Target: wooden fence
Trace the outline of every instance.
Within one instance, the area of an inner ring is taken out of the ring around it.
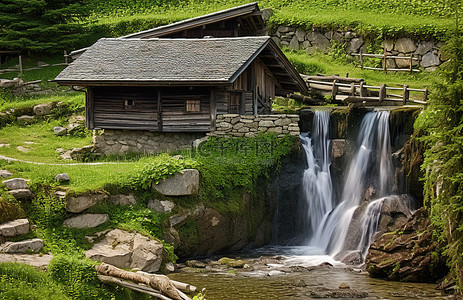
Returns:
[[[360,66],[360,68],[364,69],[375,70],[381,70],[386,72],[389,71],[400,71],[417,72],[421,72],[421,70],[413,68],[413,62],[415,61],[419,61],[419,59],[415,57],[414,57],[412,53],[410,56],[387,55],[385,51],[383,54],[366,54],[361,52],[359,53],[353,53],[350,55],[355,56],[359,56]],[[393,59],[408,60],[409,62],[409,67],[407,68],[390,68],[392,69],[387,68],[387,60],[389,59]],[[382,60],[382,68],[372,67],[368,67],[364,66],[364,57],[368,57],[381,58]]]
[[[64,55],[65,61],[64,63],[50,64],[46,64],[46,63],[36,67],[26,68],[23,67],[23,63],[22,56],[18,54],[18,59],[19,63],[18,64],[18,68],[16,68],[0,69],[0,74],[12,72],[18,72],[22,75],[24,71],[36,70],[51,66],[65,66],[69,64],[68,62],[68,58],[67,51],[64,51]]]
[[[366,85],[363,79],[353,78],[336,77],[330,76],[331,81],[326,81],[326,77],[312,76],[307,79],[308,86],[314,91],[317,91],[323,94],[331,95],[333,102],[341,101],[347,104],[354,103],[361,105],[370,105],[374,106],[385,105],[403,105],[412,104],[427,105],[428,90],[411,88],[407,84],[400,87],[389,87],[385,84],[377,86]],[[410,97],[410,92],[422,94],[420,97]]]

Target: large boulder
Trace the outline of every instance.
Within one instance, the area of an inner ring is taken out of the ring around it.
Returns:
[[[378,240],[371,244],[365,263],[370,276],[393,280],[415,282],[434,282],[446,275],[448,271],[444,260],[438,253],[438,244],[433,238],[432,234],[433,228],[425,210],[422,208],[415,212],[408,222],[396,231],[383,234]]]
[[[108,221],[109,219],[109,215],[105,214],[83,214],[78,216],[67,219],[64,221],[63,225],[70,228],[94,228]]]
[[[199,171],[196,169],[185,169],[180,172],[176,174],[172,177],[161,180],[158,184],[153,184],[153,188],[157,191],[164,195],[169,196],[185,196],[197,194],[199,189]]]
[[[104,200],[108,197],[106,194],[102,193],[95,193],[91,194],[87,194],[71,197],[70,198],[66,200],[66,209],[68,212],[75,213],[79,213],[87,209]]]
[[[49,254],[44,254],[0,254],[0,263],[8,262],[26,264],[46,271],[49,264],[53,258],[53,255]]]
[[[159,271],[164,260],[164,247],[159,241],[149,238],[137,233],[132,233],[122,230],[116,229],[107,233],[104,240],[99,243],[94,245],[93,248],[86,252],[86,257],[93,260],[105,262],[121,268],[126,268],[139,269],[142,271],[151,273]]]
[[[30,226],[28,219],[16,219],[18,220],[11,221],[0,225],[0,236],[12,237],[13,236],[27,234],[29,231],[29,224]]]
[[[357,37],[359,38],[353,38],[348,44],[346,51],[349,54],[354,53],[358,53],[360,49],[364,43],[364,41],[362,37]]]
[[[8,190],[24,189],[28,189],[29,188],[28,184],[26,180],[22,178],[14,178],[12,179],[11,179],[3,181],[3,182]]]
[[[312,46],[317,50],[324,52],[329,50],[331,46],[331,44],[329,40],[321,33],[320,32],[312,31],[307,34],[306,39],[311,42]]]
[[[52,110],[56,107],[56,103],[41,103],[43,104],[39,104],[33,107],[33,113],[39,116],[42,116],[51,114]]]
[[[422,56],[421,62],[421,66],[426,68],[436,66],[440,64],[440,60],[437,51],[431,51]]]
[[[30,240],[26,240],[18,242],[7,242],[1,245],[0,246],[0,252],[9,254],[16,253],[23,253],[36,252],[40,251],[41,248],[43,248],[44,244],[43,240],[39,239],[32,239]]]
[[[416,46],[414,42],[409,38],[400,38],[396,41],[394,49],[395,50],[402,53],[411,53],[415,51],[417,47]]]

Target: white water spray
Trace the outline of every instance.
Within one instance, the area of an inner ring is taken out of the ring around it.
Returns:
[[[375,185],[377,196],[389,195],[392,191],[392,168],[389,129],[389,112],[381,111],[366,114],[361,125],[358,140],[358,148],[350,164],[339,204],[334,206],[332,185],[329,170],[330,160],[328,128],[323,129],[329,122],[329,114],[318,112],[315,115],[312,138],[302,138],[308,161],[308,168],[305,172],[303,181],[312,235],[309,242],[309,246],[316,247],[323,253],[334,255],[345,249],[346,240],[354,215],[361,204],[366,188]],[[360,226],[357,230],[360,237],[358,242],[352,250],[359,250],[364,254],[370,243],[371,238],[377,230],[380,217],[381,207],[383,199],[370,202],[360,217]],[[323,117],[323,122],[319,121]]]

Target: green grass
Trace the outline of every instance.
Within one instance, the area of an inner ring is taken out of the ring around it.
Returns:
[[[0,263],[0,295],[2,299],[25,299],[44,300],[62,300],[71,299],[60,289],[59,285],[52,280],[45,272],[36,270],[35,268],[21,264],[15,263]]]
[[[29,107],[32,107],[38,104],[44,103],[57,102],[63,102],[67,104],[71,110],[82,112],[85,106],[85,94],[80,92],[64,92],[56,93],[52,92],[48,94],[42,95],[37,95],[16,97],[10,94],[2,93],[0,91],[0,113],[12,109],[17,109]]]
[[[64,121],[56,120],[49,120],[49,121],[23,126],[15,124],[8,125],[0,131],[0,144],[9,144],[10,146],[0,147],[0,154],[6,156],[22,160],[28,160],[45,163],[66,163],[67,161],[62,159],[56,149],[61,148],[69,150],[75,147],[80,147],[91,144],[91,135],[81,137],[77,136],[56,136],[53,131],[53,127],[66,125]],[[23,147],[29,150],[28,152],[17,151],[17,147]]]
[[[448,1],[442,0],[433,1],[427,0],[384,0],[380,1],[372,0],[347,0],[343,1],[337,0],[320,1],[314,0],[287,0],[283,1],[266,0],[257,2],[261,8],[271,8],[275,11],[269,25],[290,24],[305,27],[346,28],[367,34],[380,34],[386,36],[398,36],[409,35],[442,37],[447,30],[452,24],[452,17],[454,11]],[[166,24],[185,19],[251,2],[247,0],[241,1],[158,1],[156,6],[151,1],[114,0],[104,2],[96,1],[93,5],[94,12],[90,18],[94,24],[107,26],[114,35],[135,32],[133,26],[127,26],[125,33],[122,24],[137,24],[141,26],[138,30],[151,29],[153,24]]]
[[[351,78],[363,78],[368,85],[379,85],[384,83],[390,86],[401,86],[407,84],[414,88],[422,88],[430,86],[436,75],[430,72],[415,73],[411,74],[407,72],[390,72],[386,73],[382,71],[367,70],[359,68],[355,66],[355,61],[340,54],[338,58],[320,53],[309,55],[302,51],[295,51],[284,49],[284,53],[296,68],[300,72],[310,75],[314,75],[318,73],[329,75],[337,74],[345,77],[347,73]]]

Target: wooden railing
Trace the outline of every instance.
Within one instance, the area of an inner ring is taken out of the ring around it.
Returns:
[[[331,81],[318,80],[314,80],[315,76],[313,76],[307,80],[308,86],[313,90],[326,94],[331,95],[333,102],[340,101],[347,103],[361,103],[371,105],[386,105],[390,104],[395,105],[418,104],[423,105],[427,105],[428,89],[421,89],[411,88],[407,85],[403,85],[402,87],[389,87],[385,84],[377,86],[366,85],[363,79],[347,78],[352,82],[348,83],[339,82],[340,80],[335,79]],[[415,97],[412,99],[409,92],[420,93],[424,94],[420,97]],[[345,78],[339,78],[345,81]],[[401,93],[396,92],[401,91]]]
[[[353,53],[350,55],[355,56],[359,56],[360,66],[360,68],[364,69],[373,70],[382,70],[386,72],[389,71],[400,71],[417,72],[421,72],[421,70],[413,68],[413,62],[415,61],[419,61],[419,59],[415,57],[414,57],[412,53],[410,56],[387,55],[385,51],[383,54],[368,54],[360,52],[361,53]],[[387,60],[389,59],[393,59],[408,60],[409,62],[409,67],[407,68],[387,68]],[[381,58],[382,60],[382,68],[372,67],[368,67],[364,66],[364,57],[368,57]]]
[[[36,70],[51,66],[65,66],[69,64],[68,62],[68,58],[69,56],[65,50],[64,53],[65,63],[49,64],[43,64],[39,66],[36,67],[26,68],[23,67],[23,63],[22,56],[18,54],[18,67],[16,68],[0,69],[0,74],[5,73],[14,72],[18,72],[22,75],[24,71]]]

